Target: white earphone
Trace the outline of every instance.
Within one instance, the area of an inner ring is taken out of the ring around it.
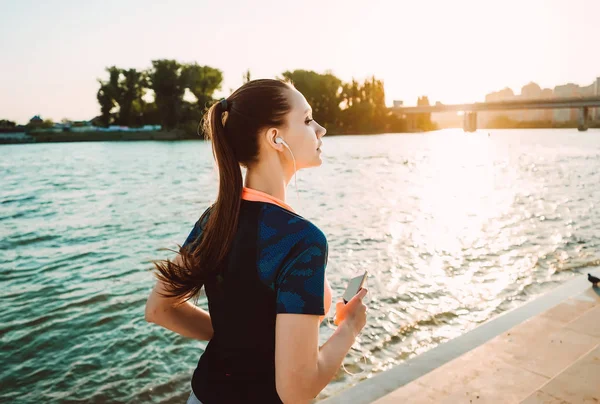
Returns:
[[[290,152],[292,156],[294,168],[294,180],[296,191],[296,198],[298,202],[299,203],[300,203],[297,185],[297,178],[296,180],[297,175],[296,164],[294,156],[292,151],[288,144],[280,137],[278,136],[274,140],[276,144],[281,144],[285,146]]]

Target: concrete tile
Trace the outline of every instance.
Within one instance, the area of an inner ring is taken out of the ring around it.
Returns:
[[[470,404],[472,403],[477,404],[487,404],[510,403],[514,403],[511,401],[505,401],[505,397],[500,398],[498,397],[494,397],[473,389],[466,389],[463,391],[459,390],[449,395],[443,397],[436,403],[441,404],[463,404],[461,403]]]
[[[518,336],[532,341],[536,341],[541,336],[550,331],[560,330],[565,325],[561,322],[545,316],[540,315],[529,319],[507,331],[499,335],[498,337],[512,337],[513,339]]]
[[[542,391],[554,397],[560,398],[570,403],[600,403],[600,345],[599,345],[540,389]]]
[[[583,314],[590,309],[596,306],[595,302],[588,299],[583,299],[578,297],[568,299],[543,313],[541,315],[562,323],[569,323]]]
[[[418,379],[420,384],[443,393],[439,402],[458,403],[466,402],[487,403],[517,403],[528,396],[547,382],[548,378],[510,364],[506,362],[489,350],[477,348]]]
[[[572,404],[560,399],[552,396],[542,391],[538,390],[528,397],[528,398],[521,402],[521,404]]]
[[[441,393],[431,389],[421,384],[417,381],[414,381],[408,384],[377,400],[372,404],[393,404],[409,402],[416,404],[438,404],[442,395]]]
[[[564,323],[558,322],[548,317],[538,316],[493,339],[484,347],[512,365],[523,368],[529,371],[551,378],[557,375],[564,369],[576,361],[584,354],[594,347],[600,342],[598,338],[567,328]]]
[[[584,314],[568,324],[567,327],[572,330],[582,333],[600,338],[600,306],[595,307],[595,308],[588,311]]]

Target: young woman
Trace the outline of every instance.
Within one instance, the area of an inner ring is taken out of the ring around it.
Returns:
[[[312,118],[311,109],[303,95],[289,84],[276,80],[255,80],[244,84],[228,98],[214,104],[205,117],[205,134],[212,141],[213,155],[218,163],[219,187],[217,201],[202,214],[174,260],[155,261],[157,282],[146,304],[146,320],[187,337],[210,341],[201,356],[191,382],[192,391],[187,403],[309,403],[333,378],[358,334],[366,323],[366,308],[362,300],[367,291],[363,288],[344,308],[345,318],[325,344],[319,348],[319,325],[331,306],[331,290],[325,274],[328,251],[326,236],[315,225],[295,212],[285,201],[287,185],[297,169],[321,166],[321,139],[327,131]],[[209,313],[188,301],[198,296],[202,286],[206,291]],[[240,166],[247,169],[244,183]]]

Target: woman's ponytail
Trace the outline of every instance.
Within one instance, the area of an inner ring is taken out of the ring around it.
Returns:
[[[177,297],[180,303],[198,295],[203,285],[220,271],[223,266],[236,235],[240,213],[243,184],[241,165],[247,167],[258,160],[259,146],[258,135],[260,130],[269,127],[279,127],[285,124],[285,116],[290,110],[287,93],[291,85],[277,80],[264,79],[251,81],[243,85],[229,97],[213,104],[205,114],[203,125],[206,139],[212,141],[212,151],[218,167],[219,187],[216,202],[207,210],[208,218],[202,217],[199,225],[206,223],[199,239],[179,249],[180,259],[178,263],[167,260],[154,261],[157,278],[166,284],[166,297]]]

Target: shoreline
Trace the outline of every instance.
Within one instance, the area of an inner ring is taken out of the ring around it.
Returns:
[[[203,141],[205,139],[195,134],[189,136],[180,130],[175,130],[171,131],[105,131],[83,132],[32,132],[28,133],[24,132],[8,132],[0,133],[0,145],[5,144],[21,144],[85,142],[122,141],[173,141],[188,140]],[[383,132],[371,133],[335,133],[327,134],[327,136],[366,136],[388,134],[422,134],[447,129],[463,129],[461,128],[442,128],[432,131]],[[569,127],[556,127],[552,128],[480,128],[478,131],[525,129],[577,129]],[[596,127],[590,127],[591,130]]]
[[[96,132],[49,132],[27,133],[0,133],[0,144],[55,143],[75,142],[130,141],[176,141],[185,140],[204,141],[204,139],[196,135],[187,135],[180,131],[175,130],[173,131],[142,131],[136,132],[132,131]],[[386,134],[386,131],[381,133],[339,134],[329,134],[326,136],[366,136],[382,134]],[[400,132],[397,134],[409,134],[422,133],[424,132]]]
[[[180,131],[113,131],[111,132],[96,131],[92,132],[43,132],[21,133],[0,133],[0,144],[52,143],[67,142],[86,142],[109,141],[128,141],[151,140],[163,140],[167,141],[182,140],[192,140],[196,139],[201,140],[198,136],[189,136]]]

